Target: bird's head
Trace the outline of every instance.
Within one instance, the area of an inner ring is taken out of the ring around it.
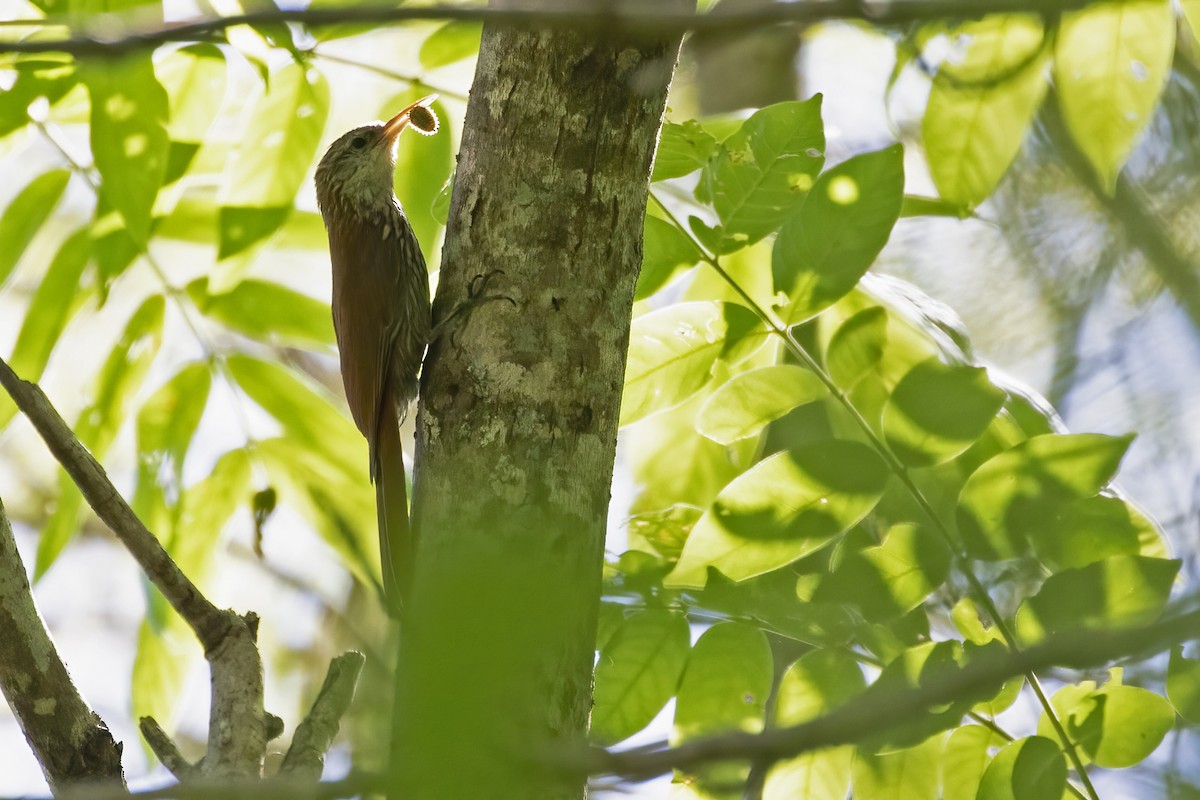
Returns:
[[[394,204],[393,183],[397,141],[402,131],[410,126],[426,136],[437,132],[438,119],[429,107],[438,95],[430,95],[406,107],[388,121],[369,124],[350,130],[332,143],[319,163],[315,178],[318,203],[324,215],[334,210],[372,216],[381,208]]]

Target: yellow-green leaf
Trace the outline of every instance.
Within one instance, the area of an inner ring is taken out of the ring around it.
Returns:
[[[1095,5],[1064,15],[1057,39],[1054,72],[1059,101],[1068,130],[1109,192],[1114,191],[1118,174],[1158,105],[1173,59],[1176,23],[1170,0],[1119,0]]]

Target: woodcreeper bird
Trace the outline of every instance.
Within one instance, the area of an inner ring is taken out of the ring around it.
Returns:
[[[334,141],[318,165],[315,178],[318,204],[327,230],[332,264],[332,312],[346,397],[354,421],[368,442],[371,479],[375,482],[385,605],[392,616],[398,616],[408,589],[412,552],[405,474],[399,424],[418,391],[418,374],[432,327],[428,274],[418,242],[393,189],[397,139],[409,125],[425,135],[437,132],[437,118],[429,108],[436,95],[418,100],[387,121],[355,128]]]

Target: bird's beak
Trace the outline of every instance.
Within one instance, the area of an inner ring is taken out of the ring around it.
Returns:
[[[384,124],[383,135],[380,141],[389,145],[395,141],[403,130],[409,124],[411,111],[418,107],[427,107],[439,98],[436,93],[422,98],[406,107]]]

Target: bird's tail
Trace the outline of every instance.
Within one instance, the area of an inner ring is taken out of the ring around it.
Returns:
[[[399,428],[399,421],[394,413],[384,413],[377,431],[378,439],[374,454],[376,461],[373,469],[376,485],[378,523],[385,606],[392,617],[399,617],[409,588],[408,584],[412,561],[412,553],[405,470]]]

